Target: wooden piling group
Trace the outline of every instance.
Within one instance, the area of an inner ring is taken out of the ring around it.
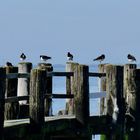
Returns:
[[[70,62],[66,62],[66,72],[53,72],[53,65],[44,63],[39,63],[37,68],[32,69],[32,63],[19,63],[18,67],[1,67],[0,71],[0,138],[3,139],[19,138],[18,136],[23,136],[25,140],[28,139],[38,139],[59,140],[60,138],[67,139],[73,138],[74,139],[82,140],[84,139],[91,140],[93,134],[101,134],[101,140],[128,140],[134,139],[139,140],[140,136],[139,132],[140,128],[140,70],[139,68],[138,70],[136,64],[117,65],[107,64],[103,64],[99,65],[99,73],[89,72],[89,67],[86,65],[82,65],[78,63]],[[89,99],[90,101],[89,84],[89,76],[95,77],[99,77],[99,88],[101,92],[106,90],[106,97],[100,98],[100,116],[90,116]],[[65,114],[68,118],[63,117],[63,115],[59,116],[52,120],[44,118],[50,116],[54,117],[52,113],[52,98],[66,98],[66,107],[63,114]],[[52,89],[53,81],[53,76],[66,76],[66,94],[54,94]],[[29,123],[17,125],[18,131],[13,131],[16,129],[11,126],[4,128],[4,123],[6,120],[19,119],[23,119],[28,118],[30,119],[24,122],[29,122]],[[8,130],[10,134],[9,136],[4,134]],[[20,132],[24,132],[24,134],[16,134]],[[11,135],[15,135],[12,138]],[[61,119],[57,118],[61,117]]]

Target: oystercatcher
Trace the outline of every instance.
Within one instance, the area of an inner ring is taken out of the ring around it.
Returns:
[[[69,61],[73,61],[73,56],[69,51],[67,54],[67,58]]]
[[[6,64],[6,66],[13,66],[12,63],[11,63],[7,61]]]
[[[20,60],[23,61],[26,59],[26,56],[23,52],[20,56]]]
[[[136,59],[133,55],[129,54],[127,56],[129,62],[133,62],[137,60]]]
[[[99,56],[96,58],[92,60],[95,61],[100,61],[101,64],[101,60],[102,62],[105,58],[105,55],[103,54]]]
[[[47,60],[51,59],[51,57],[44,55],[40,55],[40,59],[43,61],[47,61]]]

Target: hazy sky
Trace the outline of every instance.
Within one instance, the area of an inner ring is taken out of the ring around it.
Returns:
[[[106,55],[106,62],[113,63],[127,63],[127,59],[126,57],[128,53],[135,55],[137,59],[137,63],[140,63],[140,0],[1,0],[0,3],[0,64],[5,64],[6,61],[10,61],[16,64],[19,62],[19,55],[23,52],[27,55],[28,59],[26,60],[32,62],[35,64],[40,62],[39,55],[42,54],[52,56],[51,62],[54,64],[65,64],[66,60],[66,54],[68,50],[73,53],[75,61],[81,63],[93,64],[93,58],[103,53],[107,54]]]

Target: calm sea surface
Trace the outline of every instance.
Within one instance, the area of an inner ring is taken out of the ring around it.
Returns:
[[[66,92],[66,78],[64,77],[53,77],[53,93],[61,93],[65,94]],[[59,110],[64,110],[65,108],[65,99],[53,99],[53,114],[55,115],[57,114]],[[99,115],[99,99],[95,98],[97,99],[90,99],[90,115]],[[96,92],[99,91],[98,86],[98,78],[97,78],[91,77],[93,78],[89,78],[90,93]],[[55,71],[64,72],[65,70],[65,65],[55,65],[53,66],[54,70]],[[98,67],[96,65],[93,65],[89,66],[89,71],[92,72],[96,72],[98,71]],[[95,139],[93,136],[93,140],[99,140],[99,136],[95,136]]]

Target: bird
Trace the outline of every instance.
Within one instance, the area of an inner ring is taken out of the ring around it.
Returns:
[[[136,59],[133,55],[129,54],[127,56],[129,62],[133,62],[137,60]]]
[[[7,61],[6,64],[6,66],[13,66],[12,63],[11,63]]]
[[[69,51],[67,54],[67,60],[72,61],[73,61],[73,56]]]
[[[20,60],[23,61],[26,59],[26,56],[23,52],[20,56]]]
[[[47,60],[51,59],[51,57],[44,55],[40,55],[40,59],[43,61],[47,61]]]
[[[105,55],[103,54],[99,56],[96,58],[92,60],[95,61],[100,61],[101,64],[101,60],[102,62],[105,58]]]

